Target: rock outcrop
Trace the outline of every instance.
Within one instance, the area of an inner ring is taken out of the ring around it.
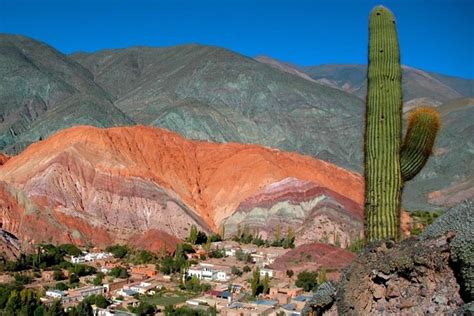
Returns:
[[[451,253],[451,259],[452,263],[459,273],[458,277],[461,287],[461,294],[466,301],[474,301],[474,208],[474,198],[463,202],[448,210],[423,232],[421,236],[423,240],[427,240],[448,234],[454,235],[450,241]]]
[[[62,131],[45,140],[32,145],[20,154],[12,158],[0,168],[0,176],[6,198],[0,209],[5,229],[20,237],[24,241],[54,241],[82,243],[89,242],[100,245],[116,242],[132,242],[131,238],[147,240],[155,234],[183,238],[188,235],[190,225],[194,224],[203,231],[218,230],[219,226],[236,211],[240,205],[258,195],[261,190],[273,184],[277,186],[286,179],[293,179],[294,186],[284,187],[288,206],[298,200],[302,183],[314,189],[311,194],[312,206],[316,211],[325,204],[326,196],[336,205],[341,216],[352,217],[361,222],[360,212],[363,195],[363,181],[359,175],[319,160],[300,155],[254,145],[222,144],[189,141],[172,132],[155,128],[142,126],[101,129],[85,126],[80,126]],[[44,228],[45,235],[30,229],[30,225],[37,225]],[[177,240],[165,238],[171,246]],[[294,212],[294,207],[288,207],[287,212]],[[285,198],[280,197],[279,201],[284,202]]]
[[[413,239],[407,240],[398,245],[389,242],[374,244],[366,249],[352,264],[343,277],[339,286],[336,303],[340,314],[360,314],[371,315],[403,313],[408,314],[446,314],[451,313],[464,304],[456,277],[456,272],[450,265],[450,240],[448,236],[426,241],[420,241]]]
[[[391,242],[376,242],[369,245],[350,265],[338,284],[328,284],[316,293],[305,309],[306,314],[313,315],[366,315],[393,314],[420,315],[424,314],[437,315],[463,315],[473,311],[474,257],[474,222],[472,218],[474,204],[472,200],[468,200],[450,209],[425,230],[420,237],[407,239],[398,244]]]

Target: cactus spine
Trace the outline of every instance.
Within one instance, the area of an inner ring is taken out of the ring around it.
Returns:
[[[400,153],[401,143],[402,99],[400,54],[394,15],[386,8],[378,5],[371,13],[369,21],[369,48],[368,87],[366,107],[365,154],[365,231],[367,241],[386,239],[398,240],[400,236],[400,213],[401,195],[404,181],[412,178],[419,172],[426,162],[430,154],[439,125],[439,118],[434,110],[417,110],[411,117],[406,140],[403,146],[404,151]]]

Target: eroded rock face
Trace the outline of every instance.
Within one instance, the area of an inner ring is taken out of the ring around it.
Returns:
[[[245,202],[256,199],[262,189],[270,186],[279,187],[284,183],[282,190],[275,191],[278,202],[293,206],[286,209],[290,217],[303,202],[319,206],[309,208],[305,216],[295,216],[299,222],[304,222],[309,215],[320,210],[331,201],[333,205],[325,215],[335,211],[339,217],[360,218],[363,195],[363,181],[359,175],[325,162],[308,157],[253,145],[231,144],[219,144],[189,141],[172,132],[155,128],[139,126],[104,129],[82,126],[65,130],[29,147],[19,155],[12,158],[0,168],[0,181],[3,181],[8,203],[1,204],[2,223],[24,241],[56,241],[82,243],[89,242],[99,245],[117,242],[129,242],[132,237],[141,236],[148,241],[151,232],[182,239],[189,234],[189,227],[193,224],[203,231],[215,230]],[[41,227],[49,234],[36,233],[36,229],[30,229],[29,225]],[[170,245],[177,242],[168,237]]]
[[[374,244],[370,246],[358,257],[353,262],[339,284],[336,303],[340,314],[376,315],[385,314],[401,314],[411,315],[434,314],[442,315],[451,313],[464,304],[459,285],[456,278],[458,273],[450,264],[451,251],[450,240],[451,236],[443,236],[439,238],[422,241],[414,239],[406,240],[397,246],[391,242]]]
[[[345,247],[361,235],[363,228],[363,213],[361,205],[346,197],[318,183],[292,178],[286,178],[281,181],[269,184],[255,194],[241,203],[233,214],[224,221],[227,233],[232,234],[237,230],[237,225],[243,226],[247,225],[251,231],[258,230],[263,239],[272,238],[276,227],[280,227],[283,235],[290,226],[296,233],[296,245],[304,244],[318,241],[332,243]]]
[[[16,237],[10,233],[2,229],[0,229],[0,253],[3,260],[13,260],[17,258],[20,254],[20,243]]]

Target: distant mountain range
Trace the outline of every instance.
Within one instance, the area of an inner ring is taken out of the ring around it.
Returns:
[[[199,45],[187,45],[164,48],[136,47],[87,53],[77,53],[67,56],[47,45],[25,37],[12,35],[0,35],[0,150],[12,154],[18,153],[29,144],[47,137],[52,133],[66,127],[82,124],[104,127],[139,124],[168,128],[190,139],[226,142],[254,143],[309,155],[361,172],[364,122],[365,65],[327,65],[311,67],[299,67],[266,57],[250,58],[222,48]],[[443,114],[443,125],[434,156],[421,174],[406,186],[404,205],[410,209],[443,207],[462,197],[443,199],[450,189],[464,184],[463,197],[468,195],[474,168],[474,145],[470,137],[474,128],[473,88],[474,81],[456,78],[405,67],[403,88],[406,111],[422,103],[438,106]],[[434,198],[431,194],[436,191],[442,197]]]

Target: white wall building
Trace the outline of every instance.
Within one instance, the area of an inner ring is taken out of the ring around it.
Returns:
[[[227,272],[211,264],[200,263],[199,265],[190,267],[186,272],[188,277],[195,277],[200,280],[217,281],[229,281],[230,277]]]
[[[51,297],[55,299],[61,299],[65,294],[65,292],[58,290],[52,289],[54,290],[50,290],[46,291],[46,296]]]
[[[260,275],[261,277],[265,277],[267,274],[269,278],[273,278],[273,270],[271,269],[263,268],[261,269],[260,270]]]

